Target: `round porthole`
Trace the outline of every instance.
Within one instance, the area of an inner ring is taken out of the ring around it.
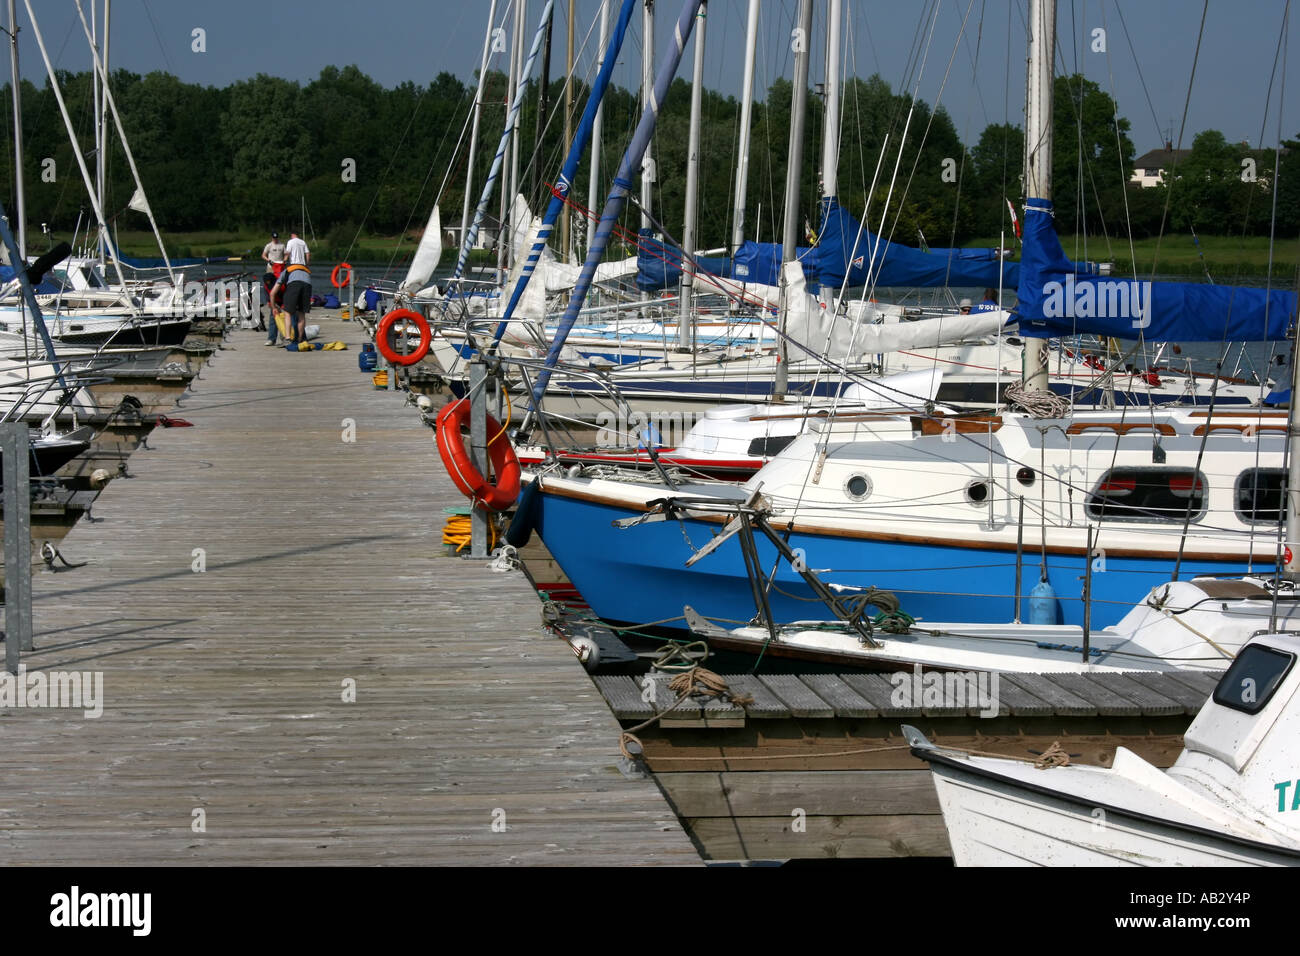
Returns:
[[[988,484],[983,481],[976,481],[969,484],[966,488],[965,492],[968,502],[974,506],[979,506],[984,504],[988,499],[990,490]]]
[[[1032,486],[1035,480],[1035,473],[1033,469],[1028,467],[1021,467],[1016,474],[1017,481],[1025,486]]]
[[[869,497],[873,489],[872,481],[866,474],[855,473],[844,482],[844,491],[849,500],[862,501]]]

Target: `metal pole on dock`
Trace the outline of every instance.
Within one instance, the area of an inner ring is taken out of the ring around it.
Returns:
[[[1019,511],[1017,531],[1015,578],[1014,623],[1021,623],[1022,576],[1023,566],[1023,532],[1024,496],[1019,496]]]
[[[487,372],[485,363],[477,356],[469,365],[470,435],[470,457],[475,468],[483,475],[488,474],[487,395],[486,384]],[[471,504],[471,558],[485,558],[489,556],[488,540],[489,516],[486,510]]]
[[[16,674],[21,650],[32,650],[30,500],[30,445],[29,426],[24,421],[0,424],[0,453],[3,457],[2,468],[4,492],[5,616],[5,648],[6,670]]]
[[[1087,538],[1083,595],[1084,606],[1083,611],[1082,663],[1087,664],[1090,658],[1091,589],[1093,562],[1093,551],[1094,529],[1090,523],[1087,528]]]

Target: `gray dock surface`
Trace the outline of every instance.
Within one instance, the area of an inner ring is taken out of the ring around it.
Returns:
[[[24,864],[695,864],[700,859],[653,780],[627,778],[617,770],[619,725],[567,646],[541,629],[538,600],[519,572],[504,574],[442,554],[443,506],[464,506],[439,463],[432,433],[398,393],[378,391],[357,367],[361,329],[318,311],[324,340],[343,339],[349,350],[296,355],[262,346],[263,332],[237,331],[172,414],[195,423],[193,428],[157,429],[127,463],[133,478],[114,481],[60,547],[81,569],[34,574],[35,646],[23,659],[29,670],[103,672],[103,715],[96,720],[70,709],[0,709],[0,863]],[[344,441],[351,419],[356,441]]]

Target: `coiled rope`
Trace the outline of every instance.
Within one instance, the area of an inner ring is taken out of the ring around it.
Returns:
[[[644,753],[644,746],[634,734],[656,723],[684,703],[687,699],[696,694],[708,698],[724,699],[737,706],[744,706],[753,702],[752,696],[735,694],[731,692],[727,683],[721,676],[697,664],[690,669],[675,676],[668,683],[668,688],[678,695],[670,706],[647,720],[621,733],[619,741],[620,750],[627,759],[634,760],[636,756],[629,748],[629,744],[636,744],[639,753]]]
[[[1072,406],[1067,399],[1052,392],[1028,388],[1014,383],[1005,388],[1004,397],[1009,405],[1020,407],[1036,418],[1064,418]]]

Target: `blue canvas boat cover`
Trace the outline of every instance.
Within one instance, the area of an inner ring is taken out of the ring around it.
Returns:
[[[636,286],[645,291],[656,291],[676,288],[680,285],[682,253],[677,247],[666,245],[653,237],[647,228],[639,231],[638,264]],[[732,278],[732,262],[726,257],[695,256],[694,260],[698,269],[706,273],[722,278]]]
[[[1019,265],[1014,262],[1001,263],[998,249],[989,248],[921,250],[880,239],[866,228],[833,197],[823,197],[820,206],[820,230],[815,245],[797,247],[796,256],[803,265],[810,292],[816,292],[821,285],[841,286],[847,273],[850,287],[867,285],[870,270],[874,274],[876,287],[952,287],[1011,288],[1019,282]],[[732,278],[738,281],[778,286],[782,255],[782,244],[745,241],[733,256]]]
[[[1000,261],[999,250],[990,248],[921,250],[879,238],[868,230],[832,196],[821,200],[821,226],[817,241],[805,263],[805,272],[821,284],[842,285],[847,273],[850,287],[866,285],[872,278],[876,287],[960,287],[1009,288],[1019,283],[1018,263]]]
[[[1065,257],[1053,224],[1052,202],[1032,197],[1026,202],[1023,249],[1016,312],[1022,334],[1037,337],[1053,337],[1087,333],[1123,339],[1143,338],[1148,341],[1279,341],[1284,339],[1297,307],[1294,292],[1194,283],[1157,282],[1091,275]]]
[[[53,294],[59,292],[60,288],[58,283],[48,278],[46,278],[32,289],[36,294]],[[16,273],[10,266],[4,265],[0,265],[0,284],[5,284],[15,279]]]

